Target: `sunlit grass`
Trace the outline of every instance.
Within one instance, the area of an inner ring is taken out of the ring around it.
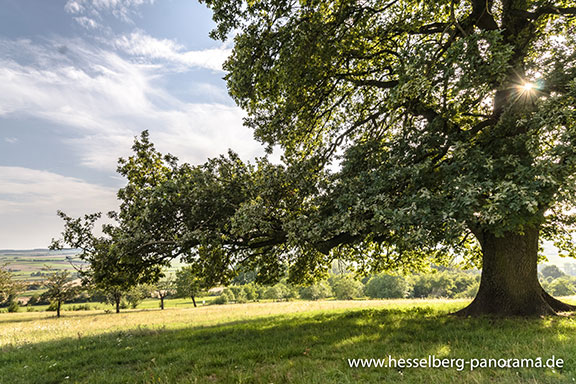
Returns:
[[[297,315],[303,313],[311,314],[317,312],[329,311],[338,313],[352,308],[409,307],[417,307],[433,305],[437,308],[442,307],[447,312],[463,305],[467,301],[423,300],[347,301],[315,301],[280,302],[214,305],[195,308],[188,306],[188,299],[177,299],[166,302],[167,308],[162,311],[158,308],[158,300],[148,300],[137,309],[124,309],[119,314],[105,313],[100,309],[92,311],[63,311],[60,319],[56,318],[54,312],[25,312],[0,314],[0,347],[54,340],[72,337],[98,335],[102,333],[129,329],[141,326],[152,328],[175,329],[192,326],[216,325],[255,318],[282,315]],[[104,308],[111,310],[111,306],[100,304]],[[178,309],[178,304],[188,307]]]
[[[73,382],[110,383],[428,383],[571,383],[576,376],[576,321],[569,317],[534,319],[463,319],[446,315],[465,305],[467,301],[417,300],[394,300],[390,301],[340,301],[257,303],[214,306],[127,311],[120,314],[105,314],[101,311],[89,312],[67,312],[58,320],[49,313],[0,314],[0,383],[50,383]],[[463,358],[548,358],[553,355],[565,360],[564,369],[481,369],[459,372],[453,369],[431,369],[349,368],[347,358],[382,358],[388,355],[398,358],[412,358],[429,356]]]

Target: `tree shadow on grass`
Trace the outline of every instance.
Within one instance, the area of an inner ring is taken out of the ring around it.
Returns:
[[[31,312],[30,313],[41,313],[42,317],[34,316],[26,318],[14,317],[6,318],[0,317],[0,324],[18,323],[29,322],[44,320],[49,320],[60,321],[66,319],[72,319],[86,317],[118,315],[150,311],[154,311],[157,309],[146,308],[141,309],[132,309],[115,314],[112,311],[106,312],[102,310],[80,311],[70,311],[66,310],[62,311],[61,318],[58,318],[55,311]],[[22,312],[22,315],[27,314],[29,312]]]
[[[135,383],[159,382],[164,383],[210,382],[227,383],[347,383],[364,382],[447,383],[486,382],[519,383],[527,381],[541,383],[571,382],[576,373],[576,326],[572,319],[551,318],[545,319],[466,319],[449,317],[427,308],[403,309],[366,309],[335,313],[284,315],[231,322],[216,326],[192,327],[175,330],[143,327],[91,337],[84,337],[5,348],[0,356],[0,383],[58,383],[62,382]],[[426,358],[429,354],[441,358],[548,358],[552,355],[564,359],[564,370],[508,369],[489,369],[460,372],[453,368],[436,369],[350,368],[346,359],[359,358],[387,358],[388,354],[395,358]]]

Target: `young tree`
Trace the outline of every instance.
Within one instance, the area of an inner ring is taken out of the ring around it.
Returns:
[[[316,300],[323,299],[329,297],[333,295],[332,289],[331,288],[326,281],[320,281],[305,287],[300,290],[300,294],[301,298],[308,300]]]
[[[400,276],[395,276],[387,274],[380,274],[369,279],[365,287],[365,292],[368,297],[375,298],[401,298],[406,297],[408,290],[408,286],[405,280]]]
[[[78,257],[88,263],[88,269],[78,270],[83,284],[103,293],[106,297],[115,307],[115,311],[119,314],[122,299],[130,289],[140,283],[144,283],[150,280],[157,279],[161,271],[161,267],[158,262],[153,266],[148,268],[146,277],[138,273],[138,269],[122,258],[122,248],[118,241],[120,229],[116,226],[108,224],[102,226],[103,236],[95,236],[93,232],[95,223],[101,217],[101,213],[93,214],[88,214],[81,218],[74,219],[59,210],[58,215],[65,221],[65,227],[62,233],[62,239],[52,241],[49,249],[62,249],[64,244],[81,251]],[[115,215],[112,211],[109,215],[111,219],[115,219]]]
[[[572,277],[564,275],[564,276],[557,278],[550,282],[546,284],[546,288],[548,289],[551,294],[558,296],[571,296],[576,294],[575,284],[576,280]]]
[[[133,310],[145,299],[151,296],[152,288],[149,284],[139,284],[131,288],[125,293],[125,297],[127,301],[130,305]]]
[[[358,297],[362,296],[364,287],[360,281],[356,280],[349,276],[343,276],[341,277],[336,277],[331,279],[332,287],[335,297],[339,300],[351,300]]]
[[[162,311],[164,308],[164,299],[171,295],[175,293],[176,287],[175,282],[171,275],[156,283],[154,291],[157,296],[160,300],[160,307]]]
[[[193,300],[194,307],[198,307],[197,306],[195,299],[202,287],[201,280],[190,266],[186,266],[176,271],[175,283],[176,295],[179,297],[189,297]]]
[[[43,296],[56,306],[57,317],[60,317],[61,313],[61,305],[67,301],[71,300],[78,294],[79,288],[78,284],[74,284],[70,272],[66,270],[58,271],[51,271],[48,267],[49,274],[44,282],[46,290],[43,294]]]
[[[0,265],[0,304],[13,301],[18,292],[24,287],[21,283],[14,281],[12,273],[8,268],[6,263],[5,265]]]

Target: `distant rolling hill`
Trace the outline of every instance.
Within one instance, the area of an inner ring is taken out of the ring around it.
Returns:
[[[74,249],[67,249],[59,251],[53,251],[46,249],[35,249],[33,250],[0,250],[0,265],[7,264],[7,268],[11,270],[17,280],[34,281],[43,279],[42,274],[47,272],[43,270],[46,266],[52,269],[61,270],[69,270],[74,273],[74,267],[80,267],[85,263],[77,257],[78,250]]]
[[[17,280],[26,281],[39,281],[45,278],[41,275],[47,272],[43,269],[47,266],[53,269],[60,270],[68,270],[75,273],[75,267],[79,268],[86,264],[76,256],[80,252],[76,249],[66,249],[59,251],[53,251],[46,249],[34,249],[32,250],[0,250],[0,265],[7,264],[7,268],[11,270]],[[173,273],[185,264],[175,259],[171,264],[172,266],[165,271],[168,273]]]

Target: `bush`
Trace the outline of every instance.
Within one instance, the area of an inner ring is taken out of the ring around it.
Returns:
[[[410,296],[416,298],[452,298],[461,293],[465,292],[477,283],[476,277],[470,274],[461,272],[460,273],[444,271],[446,272],[431,273],[418,275],[411,277],[410,281],[412,288],[412,292]]]
[[[18,312],[20,308],[20,307],[17,301],[13,300],[11,300],[7,308],[7,311],[11,313]]]
[[[275,285],[266,289],[263,294],[263,298],[270,299],[278,301],[294,299],[299,297],[298,290],[294,287],[283,283],[279,283]]]
[[[69,310],[75,311],[90,310],[92,309],[90,305],[88,304],[82,304],[78,305],[71,305],[73,306],[69,307]]]
[[[258,294],[256,287],[252,284],[246,284],[248,285],[244,285],[244,292],[246,296],[246,299],[250,301],[254,301],[258,300],[259,297]]]
[[[264,298],[266,299],[270,299],[278,301],[283,300],[288,294],[288,290],[287,288],[284,284],[280,283],[270,287],[269,287],[265,290],[264,294]]]
[[[362,296],[364,287],[361,282],[350,277],[346,276],[347,277],[336,278],[332,279],[332,289],[336,298],[339,300],[350,300]]]
[[[479,287],[479,281],[476,281],[471,285],[464,291],[458,293],[453,297],[456,298],[471,298],[475,297],[478,291]]]
[[[394,298],[402,298],[407,296],[408,292],[408,285],[402,276],[394,276],[387,274],[381,274],[370,278],[365,287],[365,292],[368,297],[373,298],[387,299]]]
[[[306,287],[305,287],[300,290],[300,294],[301,298],[308,300],[317,300],[326,298],[332,296],[333,294],[331,287],[326,282],[322,281]]]
[[[220,296],[213,301],[216,304],[226,304],[235,301],[236,299],[232,290],[231,290],[227,288],[222,291],[222,292]]]
[[[151,296],[151,290],[150,286],[146,285],[138,285],[131,288],[126,294],[126,300],[132,309],[134,309],[146,298]]]
[[[246,294],[243,288],[239,290],[238,291],[236,295],[235,293],[235,301],[238,303],[245,303],[248,301],[247,298]]]
[[[555,279],[549,283],[543,284],[543,288],[550,294],[554,296],[570,296],[576,294],[575,290],[574,281],[575,279],[568,276],[564,276]]]

